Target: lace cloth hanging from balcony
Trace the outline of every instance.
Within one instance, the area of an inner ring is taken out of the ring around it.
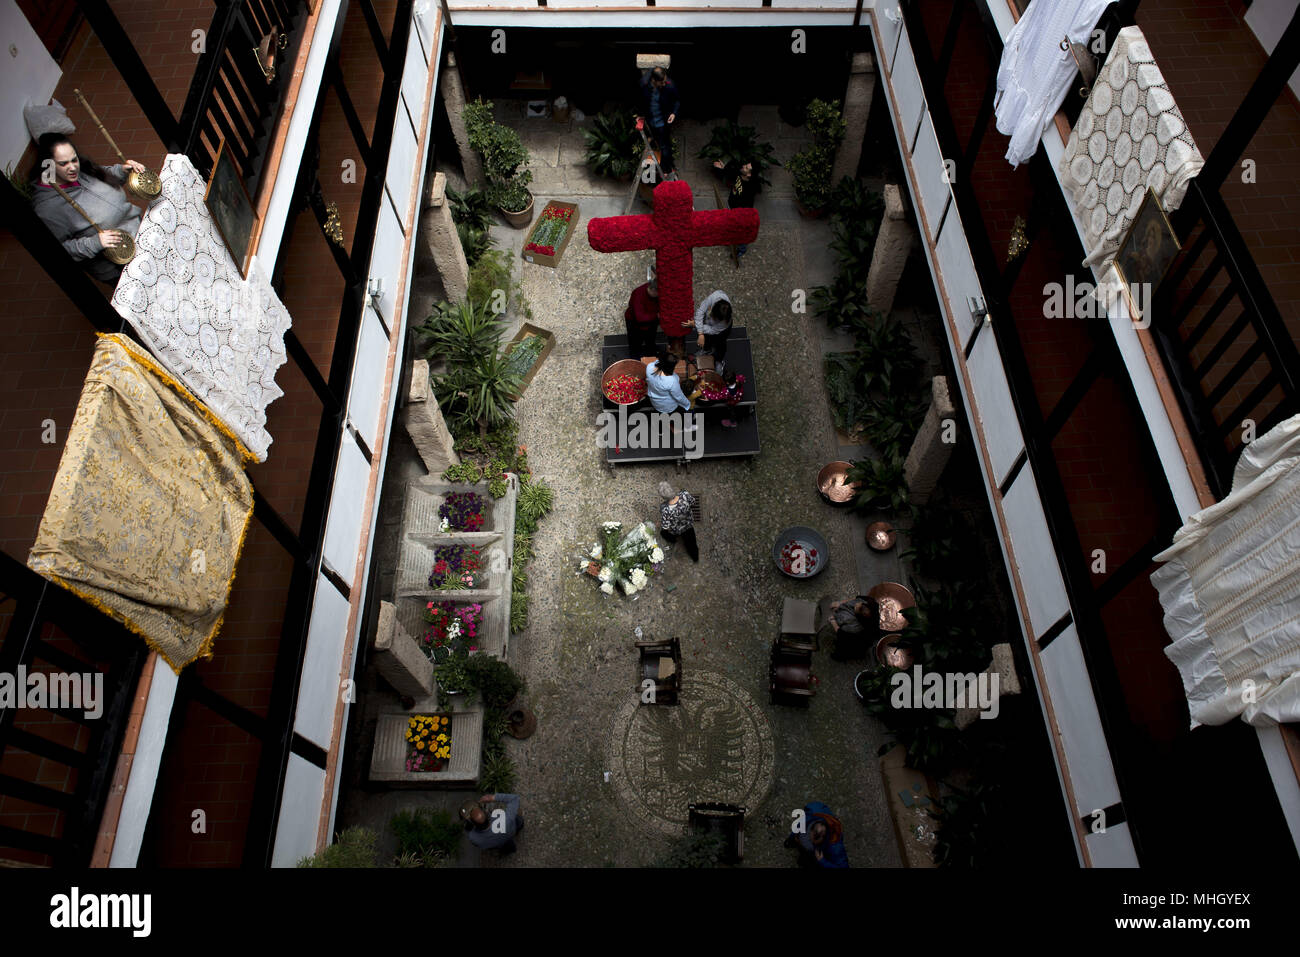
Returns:
[[[1193,726],[1225,724],[1237,715],[1252,725],[1264,726],[1300,720],[1300,414],[1285,421],[1245,447],[1234,473],[1231,492],[1225,499],[1191,517],[1175,536],[1174,545],[1154,557],[1165,563],[1151,577],[1165,612],[1164,624],[1173,642],[1164,651],[1181,672]]]
[[[1034,0],[1007,36],[997,76],[998,100],[995,109],[998,130],[1011,138],[1005,159],[1015,168],[1027,160],[1036,152],[1042,136],[1068,93],[1078,69],[1070,53],[1059,48],[1061,41],[1068,35],[1071,41],[1087,44],[1099,18],[1110,0]]]
[[[209,411],[127,336],[111,335],[98,340],[28,564],[33,570],[91,603],[145,639],[177,672],[200,656],[207,656],[220,629],[240,552],[253,509],[252,489],[243,468],[252,455]]]
[[[1204,160],[1139,28],[1131,26],[1121,30],[1071,134],[1058,169],[1084,233],[1085,265],[1100,265],[1117,251],[1141,204],[1149,184],[1167,212],[1178,208],[1186,193],[1188,182],[1201,170]]]
[[[159,362],[207,405],[262,462],[266,459],[272,439],[265,427],[267,406],[284,392],[275,384],[275,373],[287,359],[283,338],[292,321],[254,257],[244,280],[204,202],[205,181],[185,155],[170,154],[164,166],[162,195],[146,210],[136,237],[137,257],[124,269],[111,303],[145,341]]]

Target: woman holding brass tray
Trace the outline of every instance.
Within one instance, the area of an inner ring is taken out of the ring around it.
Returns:
[[[80,155],[65,135],[46,132],[38,141],[37,160],[32,172],[34,210],[73,259],[79,261],[93,277],[109,284],[116,283],[123,267],[134,257],[134,235],[140,224],[141,212],[127,197],[122,187],[131,172],[146,169],[132,159],[106,169]]]

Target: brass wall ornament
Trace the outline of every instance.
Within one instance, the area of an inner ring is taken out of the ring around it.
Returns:
[[[1007,252],[1007,262],[1009,263],[1018,257],[1028,248],[1029,244],[1026,234],[1026,223],[1022,217],[1017,216],[1014,221]]]
[[[331,202],[326,205],[327,217],[322,228],[328,239],[337,246],[342,248],[344,244],[344,236],[338,206],[336,202]]]
[[[146,202],[151,201],[160,195],[162,186],[160,179],[156,174],[149,170],[138,171],[133,169],[128,169],[125,185],[126,190]],[[74,94],[81,103],[124,165],[127,161],[125,156],[79,89],[74,89]]]
[[[258,66],[265,78],[268,84],[274,81],[277,71],[277,53],[287,48],[288,42],[288,36],[280,33],[278,26],[272,26],[271,31],[263,37],[258,46],[252,49]]]

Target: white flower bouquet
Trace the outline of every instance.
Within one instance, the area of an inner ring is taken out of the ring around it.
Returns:
[[[643,521],[624,534],[622,522],[605,522],[601,524],[600,540],[580,554],[579,573],[585,572],[598,579],[602,593],[610,595],[620,588],[625,595],[634,595],[647,586],[650,577],[664,558],[664,553],[656,538],[654,526]]]

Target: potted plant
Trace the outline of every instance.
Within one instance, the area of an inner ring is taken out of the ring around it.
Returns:
[[[592,173],[627,181],[632,179],[643,150],[643,144],[632,114],[629,110],[619,110],[609,114],[601,113],[592,118],[591,128],[583,130],[586,147],[585,161]]]
[[[477,187],[470,187],[462,193],[449,186],[445,191],[455,227],[469,267],[473,268],[482,256],[494,243],[489,233],[493,220],[492,211],[493,205],[485,191]]]
[[[467,657],[453,656],[438,666],[435,672],[435,676],[439,690],[444,694],[451,696],[463,694],[469,690],[470,683],[467,667]]]
[[[533,197],[527,188],[532,178],[532,172],[525,168],[529,160],[529,155],[517,132],[511,128],[494,122],[492,102],[479,99],[465,107],[464,116],[470,147],[480,154],[487,183],[485,191],[489,200],[499,208],[512,227],[525,228],[532,220]]]
[[[778,165],[772,145],[765,142],[759,142],[757,128],[740,125],[729,119],[725,124],[712,128],[710,141],[696,155],[712,163],[720,161],[724,168],[734,162],[738,164],[749,162],[753,164],[753,173],[763,185],[771,185],[764,172],[767,168]]]
[[[797,152],[786,165],[791,174],[797,205],[802,215],[809,217],[821,216],[831,201],[832,191],[831,177],[836,151],[845,134],[846,124],[840,114],[840,101],[828,102],[818,99],[810,103],[807,112],[807,123],[813,138],[812,144]]]

